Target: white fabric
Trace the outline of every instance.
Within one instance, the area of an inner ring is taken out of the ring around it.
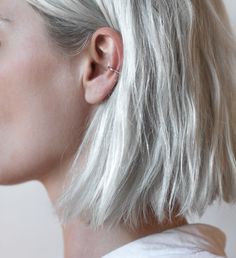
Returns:
[[[113,251],[102,257],[103,258],[159,258],[157,257],[166,258],[213,258],[226,257],[224,250],[225,246],[225,236],[223,232],[217,228],[209,225],[203,224],[188,224],[183,226],[177,227],[173,229],[167,230],[160,233],[154,234],[138,239],[123,246]]]

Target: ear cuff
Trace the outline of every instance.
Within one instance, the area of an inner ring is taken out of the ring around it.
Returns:
[[[109,65],[107,66],[108,70],[109,70],[119,75],[120,73],[121,72],[113,68]],[[110,97],[113,91],[106,96],[109,97]],[[113,89],[114,91],[114,88]]]
[[[118,74],[120,74],[120,71],[116,70],[109,65],[108,64],[108,69]]]

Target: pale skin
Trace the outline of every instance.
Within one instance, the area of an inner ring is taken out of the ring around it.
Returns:
[[[57,47],[47,33],[42,17],[37,13],[23,0],[0,0],[0,93],[0,185],[10,185],[37,179],[44,185],[52,202],[60,195],[67,171],[73,155],[79,146],[85,120],[97,106],[103,102],[113,92],[117,79],[117,74],[106,68],[108,64],[118,71],[122,65],[123,55],[122,39],[119,33],[109,28],[101,28],[95,32],[87,47],[78,55],[69,57]],[[65,258],[77,258],[81,257],[98,258],[125,244],[144,236],[187,223],[184,218],[174,219],[173,223],[159,224],[154,217],[150,215],[150,225],[145,225],[132,232],[122,225],[109,231],[105,227],[95,232],[78,219],[63,227]]]

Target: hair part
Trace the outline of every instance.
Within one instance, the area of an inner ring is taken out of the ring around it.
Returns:
[[[89,119],[82,143],[79,147],[68,175],[69,183],[65,185],[64,192],[58,200],[57,208],[61,213],[61,222],[65,223],[76,216],[86,220],[94,229],[108,221],[111,226],[122,222],[131,227],[137,227],[142,216],[148,220],[148,210],[151,209],[160,221],[173,212],[178,206],[178,215],[187,215],[191,213],[202,214],[208,205],[217,199],[232,202],[236,200],[236,154],[235,109],[233,105],[236,89],[236,80],[234,76],[236,65],[236,45],[223,2],[210,0],[165,0],[161,1],[123,0],[67,0],[27,0],[44,17],[49,33],[58,45],[70,53],[77,53],[81,51],[95,31],[101,27],[110,27],[120,32],[123,40],[124,52],[123,64],[118,83],[110,98],[103,102]]]

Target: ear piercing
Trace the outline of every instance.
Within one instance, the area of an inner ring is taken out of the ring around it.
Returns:
[[[109,65],[108,64],[108,69],[118,74],[120,74],[120,71],[116,70]]]

